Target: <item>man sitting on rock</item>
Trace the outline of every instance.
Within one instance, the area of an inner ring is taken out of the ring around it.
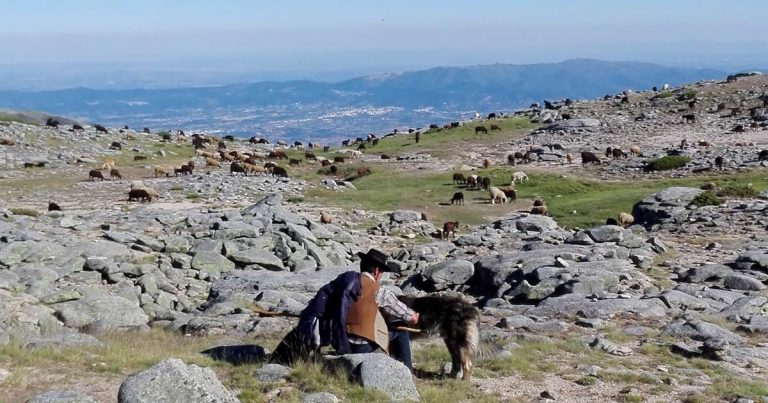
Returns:
[[[407,332],[395,329],[388,331],[383,315],[387,318],[390,323],[402,322],[413,324],[417,323],[419,315],[399,301],[390,289],[380,286],[378,282],[382,273],[386,268],[386,254],[372,248],[367,254],[360,253],[360,273],[353,271],[345,272],[321,288],[301,313],[299,324],[283,340],[272,355],[272,361],[290,363],[298,359],[307,358],[324,346],[331,345],[338,354],[359,353],[369,353],[379,347],[412,369],[410,342]]]
[[[418,323],[419,314],[398,300],[397,296],[389,288],[380,286],[379,280],[383,271],[386,267],[386,254],[372,248],[367,254],[360,254],[361,259],[360,266],[361,270],[360,279],[361,287],[360,298],[354,302],[347,313],[346,328],[352,353],[368,353],[374,351],[377,346],[390,353],[392,357],[404,363],[412,371],[412,365],[409,336],[407,332],[394,329],[387,331],[386,323],[404,322],[410,324]],[[388,336],[386,339],[382,334]],[[388,339],[388,343],[383,342]]]

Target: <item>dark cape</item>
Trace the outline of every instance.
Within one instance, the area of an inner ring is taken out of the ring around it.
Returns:
[[[313,318],[317,318],[319,324],[320,346],[331,345],[337,353],[342,354],[350,353],[350,347],[345,325],[347,321],[347,313],[351,305],[359,298],[361,289],[359,272],[350,271],[342,274],[320,289],[302,312],[299,320],[298,329],[303,337],[311,338]]]

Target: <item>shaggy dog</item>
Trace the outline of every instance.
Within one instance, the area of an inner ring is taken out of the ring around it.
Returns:
[[[467,380],[471,378],[473,364],[471,359],[480,353],[479,321],[480,315],[479,310],[459,296],[443,295],[429,295],[421,297],[405,296],[399,297],[401,301],[414,310],[419,313],[419,328],[424,335],[429,335],[437,333],[442,337],[451,357],[452,365],[449,377],[456,378],[460,369],[462,373],[462,379]]]

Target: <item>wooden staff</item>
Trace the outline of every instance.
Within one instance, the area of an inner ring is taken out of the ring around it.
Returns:
[[[286,317],[297,318],[301,316],[295,313],[283,311],[267,311],[257,307],[248,308],[261,317]],[[411,333],[421,333],[420,329],[403,326],[397,326],[393,329],[400,331],[405,331]]]

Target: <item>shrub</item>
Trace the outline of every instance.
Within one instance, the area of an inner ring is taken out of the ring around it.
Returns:
[[[196,192],[189,192],[191,193],[187,193],[186,196],[187,199],[195,200],[199,198],[200,196],[200,194]]]
[[[163,131],[158,133],[162,140],[166,142],[171,140],[171,138],[172,138],[170,133],[166,131]]]
[[[693,90],[690,90],[683,93],[678,96],[678,101],[687,101],[692,100],[696,98],[697,92]]]
[[[690,162],[690,158],[683,156],[665,156],[654,160],[649,161],[646,167],[646,170],[651,171],[663,171],[676,169],[684,166]]]
[[[719,205],[723,203],[723,199],[718,197],[714,192],[709,191],[705,191],[696,196],[692,201],[691,204],[698,207],[712,205]]]
[[[40,213],[36,210],[29,208],[10,208],[9,210],[15,215],[23,215],[33,217],[38,217]]]
[[[749,186],[743,185],[732,185],[723,188],[718,191],[717,195],[721,197],[747,198],[753,198],[757,196],[758,192],[753,188]]]

